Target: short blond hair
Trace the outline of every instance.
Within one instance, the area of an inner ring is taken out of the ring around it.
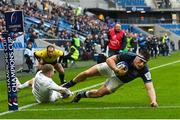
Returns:
[[[51,71],[54,71],[54,67],[50,64],[45,64],[44,66],[43,64],[41,71],[42,69],[42,73],[46,74]]]

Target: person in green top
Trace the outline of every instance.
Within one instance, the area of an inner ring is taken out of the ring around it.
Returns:
[[[76,34],[73,35],[72,43],[79,51],[80,48],[80,39],[78,35]]]
[[[79,51],[77,47],[75,46],[73,42],[71,42],[70,52],[66,55],[63,57],[63,67],[66,68],[68,67],[68,60],[70,60],[74,61],[78,60],[79,56]]]
[[[127,39],[126,43],[127,42],[125,49],[122,50],[122,52],[126,52],[133,51],[133,42],[134,38],[133,40],[133,34],[132,33],[128,33],[127,38]]]

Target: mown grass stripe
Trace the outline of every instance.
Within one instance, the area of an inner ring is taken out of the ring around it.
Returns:
[[[88,107],[82,108],[84,107],[80,108],[60,108],[46,109],[24,109],[20,111],[61,111],[68,110],[66,111],[71,110],[69,111],[74,110],[107,110],[122,109],[154,109],[154,108],[147,106],[135,106],[137,107],[133,106],[123,106],[125,107],[121,106],[115,107],[115,106],[113,107],[90,107],[86,108]],[[155,109],[175,109],[180,108],[180,106],[159,106],[159,107]]]

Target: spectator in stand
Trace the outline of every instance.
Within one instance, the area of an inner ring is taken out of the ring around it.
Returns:
[[[45,13],[48,13],[49,11],[49,1],[45,0],[44,1],[43,0],[41,4],[43,5],[43,9]]]
[[[88,60],[92,58],[93,49],[92,46],[93,48],[92,39],[92,35],[88,35],[85,40],[84,43],[83,47],[84,46],[82,58],[82,60]]]
[[[82,10],[81,6],[79,6],[75,9],[75,13],[77,17],[78,16],[82,14]]]
[[[101,41],[98,35],[99,34],[95,34],[92,40],[92,42],[95,46],[95,44],[100,44],[101,46]]]
[[[126,46],[126,38],[125,33],[122,29],[121,31],[121,25],[119,24],[117,24],[114,26],[115,27],[109,30],[108,39],[109,39],[108,46],[109,49],[108,54],[110,56],[114,55],[119,53],[119,51],[124,49]]]
[[[34,43],[34,41],[37,37],[38,39],[38,33],[37,33],[32,29],[34,28],[29,28],[28,31],[25,36],[25,42],[32,41],[30,42]]]

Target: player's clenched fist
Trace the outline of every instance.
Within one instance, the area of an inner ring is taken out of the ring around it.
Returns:
[[[157,102],[151,102],[150,106],[151,104],[151,107],[158,107],[158,106]]]

